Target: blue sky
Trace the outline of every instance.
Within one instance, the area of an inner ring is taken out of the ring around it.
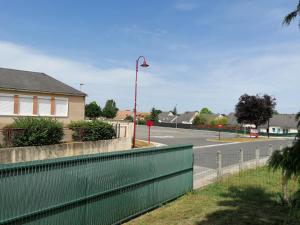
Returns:
[[[281,26],[282,18],[297,5],[297,0],[220,0],[216,1],[196,0],[162,0],[145,1],[125,0],[96,1],[46,0],[41,1],[29,0],[2,0],[0,19],[0,66],[5,67],[44,72],[77,88],[84,82],[83,90],[89,95],[86,101],[97,100],[102,106],[107,99],[114,98],[120,109],[131,109],[133,105],[135,59],[140,55],[145,55],[150,65],[149,69],[141,69],[139,84],[138,111],[149,111],[153,106],[166,110],[172,109],[177,104],[178,111],[197,110],[203,107],[210,107],[214,112],[225,113],[232,112],[239,96],[245,93],[254,94],[258,93],[274,95],[277,99],[277,109],[283,113],[292,113],[299,110],[298,97],[300,62],[300,32],[296,22],[287,27]]]

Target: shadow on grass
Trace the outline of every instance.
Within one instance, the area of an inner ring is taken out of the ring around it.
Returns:
[[[222,194],[221,197],[225,198],[226,200],[218,202],[219,208],[223,207],[227,209],[221,209],[213,213],[207,215],[204,221],[198,222],[197,221],[196,225],[299,225],[300,221],[296,219],[289,215],[289,209],[282,205],[280,205],[276,198],[277,197],[275,193],[268,193],[262,188],[248,186],[243,188],[239,187],[230,187],[227,192]]]

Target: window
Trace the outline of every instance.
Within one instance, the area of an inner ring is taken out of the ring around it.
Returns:
[[[28,116],[33,115],[33,97],[31,96],[19,96],[19,115],[21,115]]]
[[[38,97],[38,104],[37,109],[38,115],[43,116],[50,116],[51,114],[51,98],[49,97]]]
[[[55,98],[55,116],[59,116],[64,117],[68,116],[68,99],[64,98]]]
[[[11,95],[0,95],[0,115],[13,115],[14,111],[14,97]]]
[[[276,129],[274,128],[272,128],[272,132],[275,133],[276,131]]]

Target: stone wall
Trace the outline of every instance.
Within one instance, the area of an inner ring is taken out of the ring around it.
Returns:
[[[80,155],[91,154],[124,150],[127,150],[131,148],[132,141],[131,137],[123,137],[119,138],[110,140],[104,140],[92,142],[73,142],[54,145],[44,146],[15,147],[11,148],[0,148],[0,163],[14,163],[28,161],[41,160]]]

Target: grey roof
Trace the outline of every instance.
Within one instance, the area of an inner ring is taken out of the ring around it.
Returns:
[[[295,120],[296,114],[277,114],[279,115],[274,115],[270,120],[270,126],[275,126],[283,128],[297,128],[297,121]],[[267,127],[267,124],[263,125],[259,127]]]
[[[159,122],[164,123],[171,123],[175,121],[173,120],[175,120],[177,116],[176,116],[171,112],[163,112],[159,114],[158,117]]]
[[[231,113],[227,115],[228,120],[228,124],[231,125],[238,125],[237,119],[235,115],[235,113]]]
[[[190,124],[194,121],[193,120],[198,112],[196,111],[192,112],[186,112],[178,116],[177,121],[177,123],[183,123]]]
[[[61,82],[46,74],[37,72],[25,71],[12,69],[0,68],[0,89],[4,89],[22,91],[28,91],[46,93],[50,93],[81,96],[86,96],[86,94]]]

